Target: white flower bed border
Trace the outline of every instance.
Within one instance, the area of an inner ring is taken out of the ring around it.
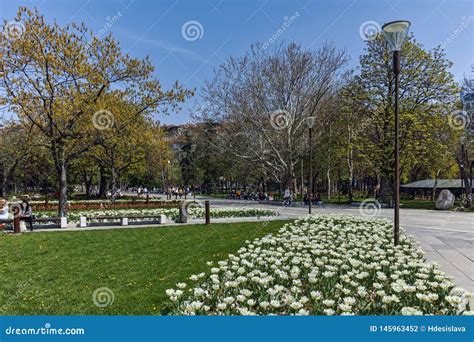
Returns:
[[[179,214],[179,208],[145,208],[141,209],[128,209],[110,210],[106,209],[102,210],[92,210],[76,211],[68,213],[68,221],[71,223],[79,223],[79,217],[84,216],[90,218],[101,216],[128,217],[130,222],[135,222],[140,221],[146,222],[151,221],[154,219],[134,218],[134,216],[153,215],[151,216],[165,215],[168,219],[173,220],[177,218]],[[264,217],[277,216],[279,215],[278,211],[266,209],[252,208],[237,208],[217,207],[211,209],[211,217],[216,218],[258,217]],[[204,208],[198,207],[188,207],[188,219],[204,218]],[[39,213],[37,217],[49,217],[49,213]],[[101,222],[114,221],[112,220],[101,220]],[[89,222],[94,222],[98,220],[90,219]]]
[[[166,292],[174,306],[173,314],[184,315],[399,315],[443,315],[472,314],[468,302],[470,294],[454,285],[451,278],[438,269],[438,264],[425,262],[424,253],[414,241],[402,232],[399,246],[393,246],[393,225],[389,220],[337,215],[314,215],[285,225],[278,232],[250,242],[223,261],[214,264],[209,261],[210,272],[193,275],[188,279],[195,285],[188,289],[187,283],[178,283],[176,289],[168,289]]]

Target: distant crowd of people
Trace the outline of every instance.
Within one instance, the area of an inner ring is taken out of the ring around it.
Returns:
[[[173,186],[175,187],[170,187],[166,189],[165,193],[168,200],[171,200],[174,195],[175,200],[176,199],[182,199],[183,195],[184,196],[185,200],[187,196],[191,194],[191,190],[189,186],[183,187],[179,187]]]
[[[233,190],[228,193],[228,198],[233,199],[255,200],[263,201],[266,200],[273,200],[273,194],[269,194],[266,192],[247,191]]]
[[[321,195],[318,193],[314,194],[313,192],[311,195],[311,196],[307,193],[306,193],[303,200],[305,205],[309,205],[310,200],[311,202],[311,203],[316,205],[320,203],[321,203]]]
[[[275,194],[261,191],[247,191],[233,190],[228,193],[228,199],[240,199],[247,200],[266,201],[264,200],[273,201],[275,198]],[[322,203],[321,199],[321,195],[317,192],[316,194],[312,193],[311,196],[307,193],[303,196],[303,201],[305,205],[309,205],[310,202],[315,205]],[[295,194],[288,188],[284,190],[283,199],[283,205],[291,205],[295,198]]]

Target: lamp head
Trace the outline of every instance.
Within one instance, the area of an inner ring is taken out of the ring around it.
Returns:
[[[390,47],[391,51],[400,51],[408,35],[408,31],[411,24],[409,21],[403,20],[398,20],[400,21],[395,21],[387,23],[382,26],[382,30],[384,35],[384,37]]]

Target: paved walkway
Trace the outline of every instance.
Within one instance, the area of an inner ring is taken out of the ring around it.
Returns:
[[[446,212],[433,210],[411,209],[401,209],[400,213],[401,225],[408,235],[414,236],[426,253],[427,260],[438,262],[446,273],[454,277],[456,284],[474,293],[474,213],[454,212]],[[245,207],[251,206],[279,210],[281,217],[295,218],[308,213],[308,207],[286,207],[271,205],[263,205],[253,201],[248,201],[217,199],[209,199],[212,206],[222,206]],[[360,216],[364,214],[357,207],[334,205],[313,207],[313,213],[329,213],[346,214]],[[387,218],[393,220],[393,209],[381,209],[375,217]]]

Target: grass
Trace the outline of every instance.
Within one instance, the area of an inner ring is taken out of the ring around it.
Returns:
[[[164,313],[168,304],[165,290],[174,286],[178,281],[184,281],[192,274],[207,271],[206,261],[225,259],[229,253],[234,253],[243,245],[245,240],[250,240],[278,230],[286,221],[270,221],[265,224],[261,222],[202,225],[192,225],[155,228],[144,228],[67,232],[50,232],[16,235],[0,234],[0,314],[5,315],[154,315]],[[112,305],[102,308],[95,306],[92,299],[93,290],[102,287],[110,288],[114,294],[114,301]]]

